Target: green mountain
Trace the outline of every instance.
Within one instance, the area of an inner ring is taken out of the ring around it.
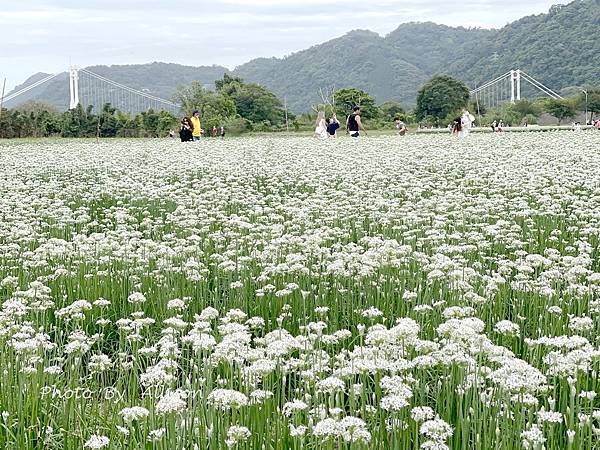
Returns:
[[[600,27],[600,0],[576,0],[569,4],[553,6],[548,13],[525,17],[498,30],[456,28],[430,23],[405,23],[384,37],[369,31],[356,30],[338,38],[282,58],[259,58],[237,67],[233,72],[218,66],[196,68],[174,64],[156,63],[142,65],[98,66],[89,69],[112,80],[169,100],[178,86],[196,79],[210,86],[226,72],[267,87],[287,102],[291,109],[298,112],[309,110],[310,106],[319,102],[318,88],[358,87],[373,94],[379,104],[393,99],[409,107],[414,105],[418,88],[435,73],[446,73],[461,79],[473,88],[512,69],[520,68],[552,89],[557,90],[600,82],[600,41],[597,34]],[[19,102],[33,98],[51,103],[62,109],[67,108],[68,90],[67,74],[63,74],[42,88],[35,88],[29,97],[21,98]],[[25,83],[31,83],[43,74],[37,74]]]
[[[473,86],[484,82],[513,68],[520,68],[543,83],[556,90],[578,85],[595,84],[600,83],[600,41],[597,36],[600,25],[600,0],[577,0],[567,5],[556,5],[551,8],[549,13],[525,17],[506,26],[477,43],[470,44],[466,55],[451,62],[448,67],[448,72],[455,75],[463,74],[463,79]]]
[[[455,61],[467,58],[474,47],[485,41],[492,40],[497,35],[497,30],[480,29],[474,28],[469,29],[461,27],[454,28],[429,22],[425,23],[408,23],[400,25],[397,29],[386,36],[385,40],[392,45],[404,60],[414,65],[429,75],[446,71],[448,65]]]
[[[318,90],[333,87],[338,88],[357,87],[374,95],[379,101],[396,100],[405,103],[413,103],[418,89],[428,77],[428,73],[403,59],[403,55],[387,40],[372,32],[359,30],[351,32],[341,37],[296,53],[284,59],[255,60],[236,68],[235,74],[249,81],[263,84],[281,98],[286,97],[291,109],[300,111],[309,109],[312,103],[316,104],[319,100]]]
[[[445,26],[432,23],[405,23],[383,38],[371,32],[354,31],[342,37],[283,58],[255,60],[236,68],[236,74],[251,81],[263,84],[281,97],[285,96],[294,110],[305,110],[318,101],[318,88],[334,85],[339,88],[355,86],[374,94],[379,103],[390,100],[397,100],[409,107],[414,105],[417,92],[422,83],[437,73],[446,73],[463,80],[473,88],[511,70],[519,68],[556,91],[575,86],[600,83],[600,41],[597,35],[600,24],[600,0],[577,0],[569,4],[553,6],[547,14],[528,16],[497,30]],[[522,84],[523,93],[527,93],[529,86]]]

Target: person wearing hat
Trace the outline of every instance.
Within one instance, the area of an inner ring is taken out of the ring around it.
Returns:
[[[193,127],[192,132],[193,140],[195,141],[199,141],[202,135],[201,122],[200,118],[200,114],[198,110],[194,110],[192,115],[191,120]]]

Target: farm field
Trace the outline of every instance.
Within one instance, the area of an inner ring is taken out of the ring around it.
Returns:
[[[187,144],[166,140],[61,141],[0,144],[0,448],[13,449],[374,449],[425,450],[600,449],[600,258],[600,132],[475,134],[463,140],[437,135],[319,141],[307,138],[211,139]]]

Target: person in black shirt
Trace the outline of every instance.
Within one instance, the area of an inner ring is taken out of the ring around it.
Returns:
[[[339,121],[338,120],[335,113],[331,119],[326,119],[327,126],[326,130],[327,130],[328,137],[333,138],[337,137],[336,136],[336,132],[340,127]]]
[[[182,119],[180,129],[179,135],[182,142],[186,142],[193,141],[193,126],[192,122],[190,118],[186,116]]]
[[[346,124],[346,128],[351,137],[359,137],[361,131],[367,134],[366,130],[363,126],[361,121],[360,112],[360,106],[355,106],[352,114],[348,116]]]

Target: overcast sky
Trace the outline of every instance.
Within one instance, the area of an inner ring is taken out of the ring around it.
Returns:
[[[156,61],[173,62],[196,66],[217,64],[232,68],[256,57],[282,56],[341,35],[353,29],[368,29],[385,35],[402,23],[412,21],[430,21],[455,26],[498,28],[525,15],[545,13],[552,4],[569,2],[558,0],[259,0],[188,0],[180,2],[160,0],[1,0],[0,13],[0,78],[7,77],[7,89],[23,82],[27,77],[37,72],[57,73],[67,70],[70,62],[83,67],[98,64],[130,64]]]

